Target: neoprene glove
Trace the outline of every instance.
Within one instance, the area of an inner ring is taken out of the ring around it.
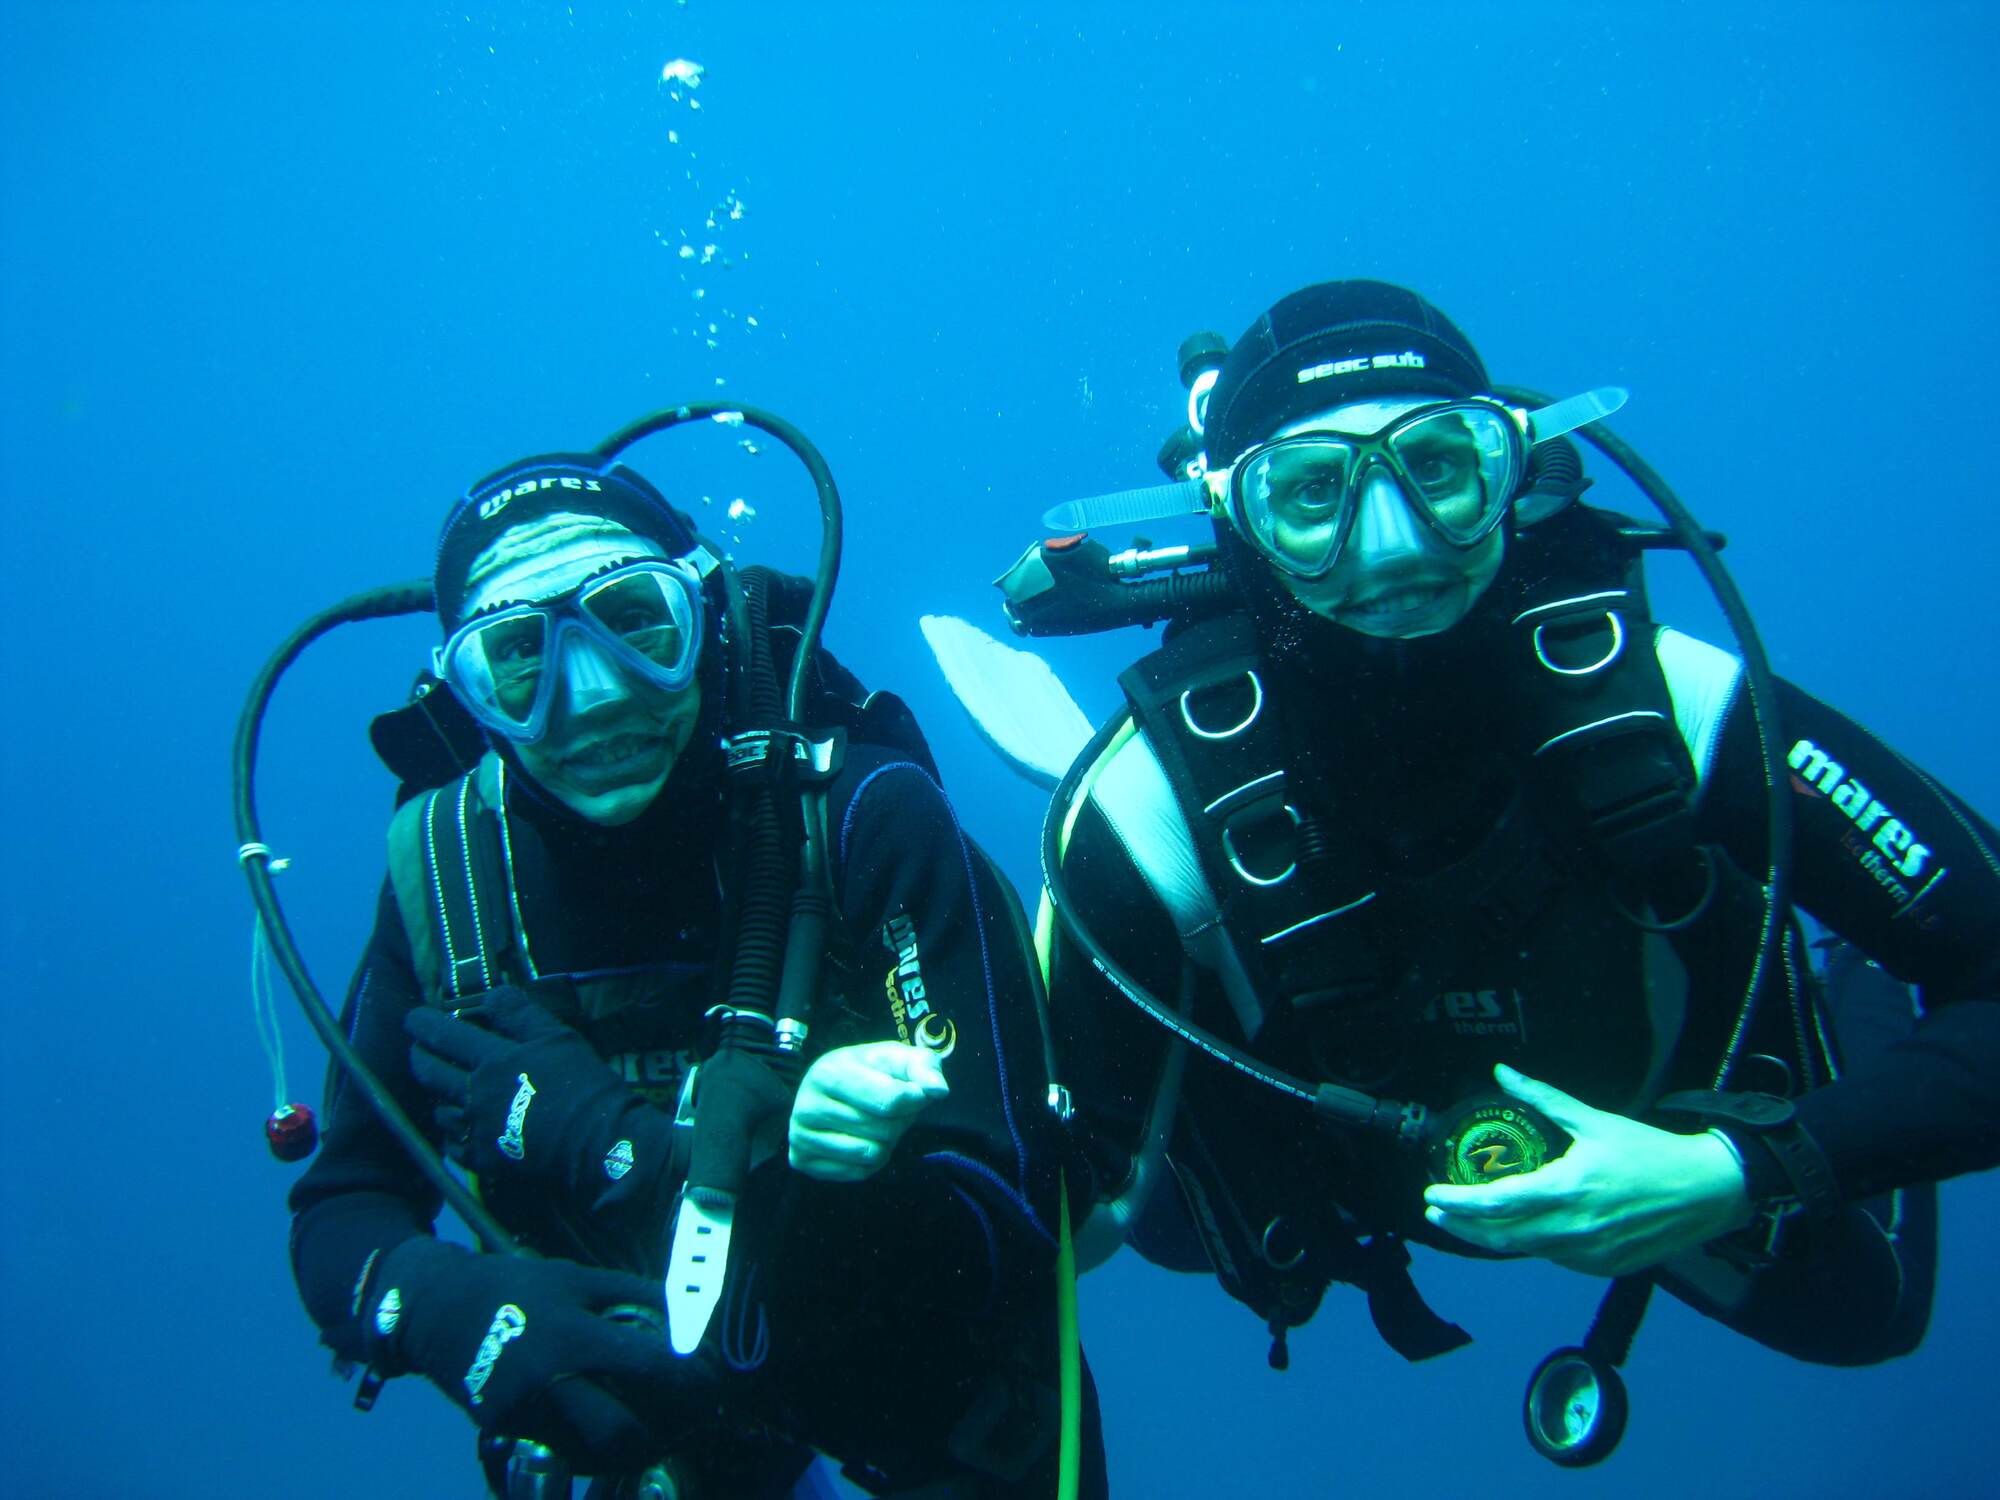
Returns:
[[[386,1374],[421,1373],[471,1416],[483,1432],[535,1439],[554,1448],[584,1473],[642,1469],[714,1412],[704,1364],[674,1357],[657,1325],[605,1317],[613,1308],[628,1307],[657,1320],[661,1304],[658,1284],[635,1276],[560,1261],[482,1254],[420,1236],[389,1249],[376,1267],[362,1321],[364,1346],[371,1363]]]
[[[645,1205],[671,1162],[672,1118],[647,1102],[614,1073],[584,1035],[563,1024],[517,987],[490,991],[480,1004],[454,1013],[423,1006],[409,1012],[404,1025],[414,1041],[410,1064],[417,1081],[437,1099],[436,1120],[452,1157],[490,1183],[505,1178],[552,1193],[575,1214],[614,1217],[625,1204]]]

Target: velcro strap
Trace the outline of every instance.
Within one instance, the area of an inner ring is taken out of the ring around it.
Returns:
[[[1833,1170],[1822,1149],[1800,1122],[1791,1102],[1771,1094],[1688,1091],[1666,1095],[1656,1106],[1663,1112],[1687,1115],[1726,1134],[1743,1159],[1747,1188],[1754,1202],[1792,1200],[1811,1216],[1827,1213],[1840,1206],[1840,1195]]]

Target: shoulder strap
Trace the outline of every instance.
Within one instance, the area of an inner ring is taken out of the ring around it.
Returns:
[[[1214,897],[1214,907],[1244,982],[1228,986],[1245,1037],[1254,1043],[1278,1004],[1315,1005],[1378,989],[1385,973],[1374,917],[1375,886],[1324,843],[1328,831],[1307,819],[1289,788],[1285,736],[1253,623],[1238,613],[1190,627],[1121,676],[1121,684],[1180,808]]]
[[[503,791],[503,775],[498,758],[489,752],[475,769],[402,805],[392,820],[388,837],[389,877],[411,946],[418,979],[429,1003],[443,1005],[494,987],[508,978],[513,932],[512,905],[501,832],[493,812]]]
[[[1676,705],[1658,656],[1644,581],[1643,556],[1608,514],[1579,504],[1523,532],[1514,541],[1519,555],[1495,601],[1519,640],[1513,656],[1522,677],[1520,743],[1546,790],[1580,817],[1579,834],[1614,876],[1644,871],[1662,858],[1692,848],[1696,768],[1677,721]]]

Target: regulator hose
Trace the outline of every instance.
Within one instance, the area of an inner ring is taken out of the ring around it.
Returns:
[[[309,618],[272,654],[254,680],[238,722],[232,758],[234,815],[241,863],[271,950],[291,985],[312,1028],[352,1085],[360,1089],[383,1123],[427,1179],[490,1253],[520,1253],[512,1238],[483,1207],[462,1180],[454,1175],[376,1075],[353,1049],[337,1019],[314,982],[293,937],[272,883],[269,850],[262,840],[255,796],[256,761],[266,709],[279,680],[306,647],[333,629],[351,622],[429,612],[434,608],[431,582],[427,579],[380,587],[351,597]]]

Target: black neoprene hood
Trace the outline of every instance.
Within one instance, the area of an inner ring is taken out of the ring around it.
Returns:
[[[1489,384],[1484,364],[1466,336],[1444,314],[1412,291],[1380,281],[1350,280],[1314,284],[1286,296],[1264,313],[1232,346],[1208,399],[1204,439],[1211,469],[1222,467],[1290,422],[1346,402],[1388,395],[1431,394],[1467,396],[1487,393]]]
[[[549,454],[526,459],[498,471],[472,486],[448,514],[440,535],[433,575],[433,594],[440,620],[447,635],[459,627],[471,567],[482,551],[514,526],[562,511],[603,517],[657,543],[670,558],[684,555],[697,545],[691,521],[634,470],[584,454]]]

